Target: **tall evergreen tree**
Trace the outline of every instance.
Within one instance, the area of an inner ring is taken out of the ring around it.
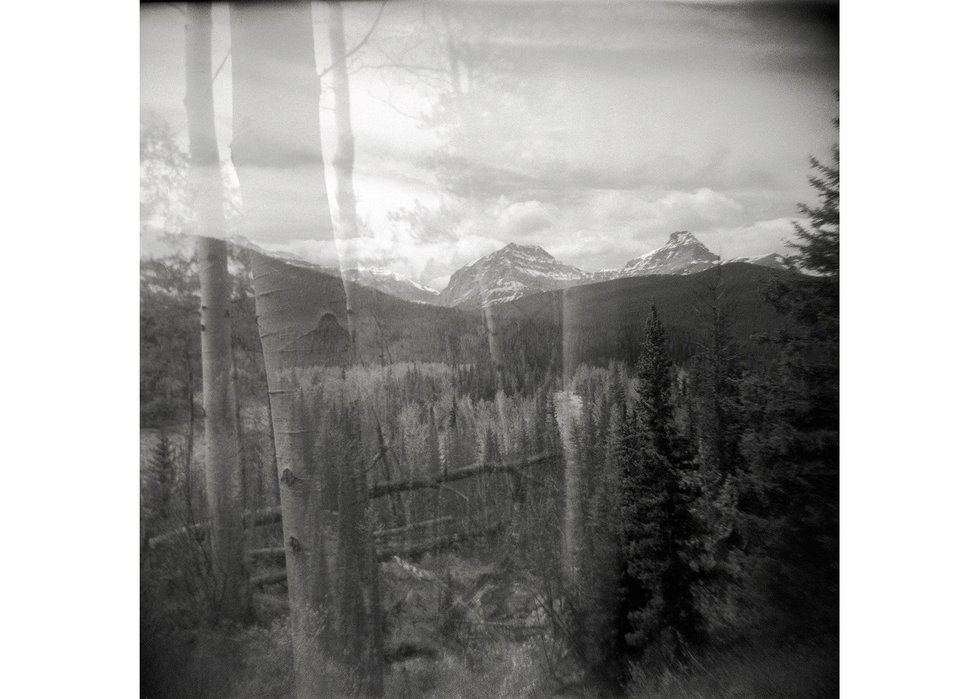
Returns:
[[[171,516],[172,500],[176,479],[176,471],[173,447],[165,429],[160,429],[145,479],[142,520],[146,526],[146,537],[166,530]]]
[[[834,145],[832,162],[826,165],[811,157],[814,175],[809,178],[821,202],[816,206],[800,205],[800,212],[808,218],[805,224],[797,224],[797,262],[815,275],[799,275],[775,282],[768,295],[777,308],[795,320],[795,330],[783,337],[779,368],[766,405],[756,411],[754,430],[745,438],[746,451],[764,493],[759,505],[772,524],[771,557],[778,562],[770,581],[790,629],[806,629],[809,637],[823,631],[835,636],[838,628],[839,474],[839,148]]]
[[[722,270],[720,266],[708,284],[706,298],[701,310],[708,323],[707,339],[695,359],[693,377],[689,387],[690,409],[689,430],[697,447],[704,497],[703,515],[711,554],[704,564],[712,571],[711,582],[703,589],[702,610],[711,622],[713,633],[731,629],[738,585],[741,581],[745,539],[739,502],[745,475],[745,463],[740,444],[744,428],[744,408],[741,397],[741,388],[744,372],[738,348],[731,330],[732,305],[727,298]]]
[[[698,515],[698,501],[701,495],[697,465],[688,442],[676,428],[672,395],[673,367],[667,353],[666,333],[654,306],[647,321],[646,340],[640,360],[636,419],[639,441],[636,458],[624,460],[622,509],[626,567],[623,591],[629,630],[626,635],[628,645],[652,659],[671,664],[686,661],[693,649],[704,641],[705,621],[697,604],[698,590],[704,578],[703,567],[706,546],[704,526]]]

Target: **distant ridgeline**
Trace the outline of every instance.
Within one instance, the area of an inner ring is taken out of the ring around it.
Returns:
[[[546,365],[564,368],[566,375],[579,364],[605,365],[611,360],[623,360],[634,366],[642,346],[645,318],[654,302],[667,331],[667,350],[677,364],[686,365],[707,342],[711,316],[708,299],[711,282],[718,281],[724,290],[724,304],[728,305],[733,335],[748,366],[762,369],[776,354],[766,339],[786,328],[786,322],[765,299],[765,289],[774,277],[792,274],[749,264],[736,263],[686,276],[661,275],[625,278],[526,296],[513,302],[494,306],[489,310],[496,316],[495,330],[499,334],[500,354],[509,374],[521,374]]]
[[[365,364],[390,364],[400,362],[442,362],[459,368],[464,381],[476,394],[493,395],[496,369],[507,393],[530,391],[582,363],[603,365],[614,359],[634,364],[640,350],[645,319],[651,304],[656,303],[668,335],[668,350],[676,363],[685,365],[706,341],[711,314],[708,304],[710,283],[720,282],[730,311],[732,330],[749,367],[763,368],[775,354],[761,338],[778,333],[785,323],[765,299],[765,288],[775,277],[791,273],[745,263],[733,263],[692,274],[629,277],[527,295],[517,300],[480,309],[454,308],[407,301],[349,281],[348,286],[356,336],[354,362]],[[200,376],[200,355],[193,344],[198,340],[197,276],[186,259],[175,257],[142,262],[141,269],[141,387],[146,395],[158,395],[152,384],[176,380],[172,374]],[[246,263],[235,266],[233,336],[240,363],[261,373],[261,353]],[[324,357],[343,357],[346,353],[336,351],[348,342],[342,317],[310,311],[319,320],[296,342]],[[343,291],[341,278],[315,266],[298,264],[293,267],[310,291],[305,301],[324,310]],[[174,343],[176,337],[185,337],[187,367],[176,366],[172,356],[165,356],[161,342]],[[241,250],[232,250],[233,259],[248,260]],[[491,362],[489,336],[493,335],[495,353]]]

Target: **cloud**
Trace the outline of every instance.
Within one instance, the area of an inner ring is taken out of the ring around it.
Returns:
[[[564,216],[575,229],[593,230],[614,233],[620,242],[633,241],[644,244],[660,243],[672,232],[678,230],[702,231],[727,223],[741,222],[744,212],[743,205],[729,196],[708,188],[700,188],[692,191],[674,190],[649,190],[642,192],[627,192],[616,190],[593,191],[576,205],[566,210]]]
[[[408,236],[392,237],[381,237],[363,236],[337,242],[341,249],[345,267],[365,266],[383,268],[416,280],[438,290],[445,286],[453,272],[464,265],[503,246],[503,242],[495,238],[468,234],[452,240],[443,239],[421,243]]]
[[[544,204],[536,200],[531,200],[511,204],[501,213],[499,228],[501,236],[508,240],[522,239],[533,233],[539,232],[550,227],[553,222],[553,215]]]
[[[591,190],[570,198],[561,206],[534,199],[514,202],[502,197],[482,206],[468,200],[444,198],[431,209],[419,205],[412,216],[351,240],[339,242],[345,266],[361,265],[386,268],[436,288],[443,288],[454,270],[511,242],[540,245],[560,260],[589,271],[620,267],[628,260],[662,246],[672,231],[689,230],[723,258],[766,254],[786,250],[785,241],[793,237],[792,218],[771,215],[766,207],[744,203],[725,193],[704,187],[690,190]],[[296,254],[318,262],[325,255],[322,243],[304,241],[288,248]]]
[[[796,217],[781,217],[777,218],[757,221],[738,226],[716,228],[698,235],[704,244],[725,259],[730,259],[735,257],[764,255],[774,252],[789,252],[787,243],[795,237],[795,230],[792,224]]]
[[[570,197],[560,205],[531,200],[511,203],[502,198],[481,213],[481,222],[473,225],[474,230],[495,231],[491,237],[504,241],[540,245],[560,260],[588,270],[620,266],[626,261],[662,245],[674,230],[690,230],[696,234],[724,227],[733,228],[750,220],[742,204],[727,195],[708,188],[689,190],[644,190],[639,192],[618,190],[592,190]]]
[[[649,221],[644,229],[636,232],[633,237],[638,240],[646,239],[651,231],[662,233],[680,229],[696,231],[740,217],[742,210],[742,205],[730,197],[708,188],[701,188],[692,192],[678,191],[667,192],[639,207],[639,219]]]

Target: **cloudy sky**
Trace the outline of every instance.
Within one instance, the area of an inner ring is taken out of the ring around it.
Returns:
[[[590,270],[614,267],[662,245],[673,230],[689,230],[724,258],[780,251],[791,234],[797,203],[814,199],[807,183],[809,154],[826,159],[837,136],[831,121],[837,116],[838,30],[836,5],[813,3],[501,2],[399,2],[344,3],[348,48],[368,39],[350,60],[353,127],[356,139],[355,188],[363,225],[359,238],[340,243],[348,264],[381,265],[440,289],[454,269],[509,242],[539,244],[562,261]],[[183,16],[167,4],[141,6],[141,109],[163,116],[184,139]],[[231,62],[229,58],[214,83],[219,149],[227,160],[231,133]],[[322,82],[321,129],[328,187],[333,195],[332,157],[336,138],[329,72]],[[219,65],[229,49],[228,6],[215,5],[213,63]],[[279,241],[275,246],[314,260],[325,258],[326,236]],[[330,64],[325,7],[313,4],[317,67]]]

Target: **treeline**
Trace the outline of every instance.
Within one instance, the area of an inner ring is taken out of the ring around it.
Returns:
[[[323,320],[301,338],[304,362],[385,366],[402,362],[441,362],[457,369],[461,392],[487,400],[497,392],[528,395],[552,386],[581,363],[602,366],[619,360],[636,367],[643,341],[643,319],[650,301],[665,309],[666,347],[671,360],[687,369],[710,337],[711,320],[703,314],[712,289],[722,282],[731,301],[731,331],[747,368],[764,373],[776,363],[779,348],[771,341],[791,323],[764,300],[764,288],[770,281],[787,276],[747,265],[734,265],[689,277],[656,277],[624,280],[536,295],[477,313],[404,301],[356,284],[348,284],[356,339],[353,349],[331,347],[338,333]],[[194,395],[200,392],[200,298],[196,255],[177,252],[163,257],[141,260],[141,425],[158,426],[188,419]],[[249,250],[230,244],[232,350],[242,399],[261,399],[265,380],[251,287]],[[295,265],[289,269],[310,292],[306,302],[313,308],[324,308],[343,291],[340,280],[315,269]]]
[[[161,257],[140,260],[140,406],[141,426],[155,427],[187,421],[201,389],[200,318],[200,291],[196,254],[178,251]],[[303,344],[297,365],[328,364],[389,365],[402,362],[439,361],[454,365],[464,361],[490,367],[485,332],[478,316],[451,309],[403,301],[355,284],[349,284],[357,340],[354,347],[332,347],[337,335],[324,319],[296,341]],[[250,274],[250,252],[231,243],[228,247],[231,281],[231,339],[239,401],[265,400],[266,380]],[[309,291],[306,301],[312,309],[325,308],[331,298],[344,294],[341,280],[317,270],[296,266],[289,269]],[[469,383],[476,385],[480,381],[474,377]]]

